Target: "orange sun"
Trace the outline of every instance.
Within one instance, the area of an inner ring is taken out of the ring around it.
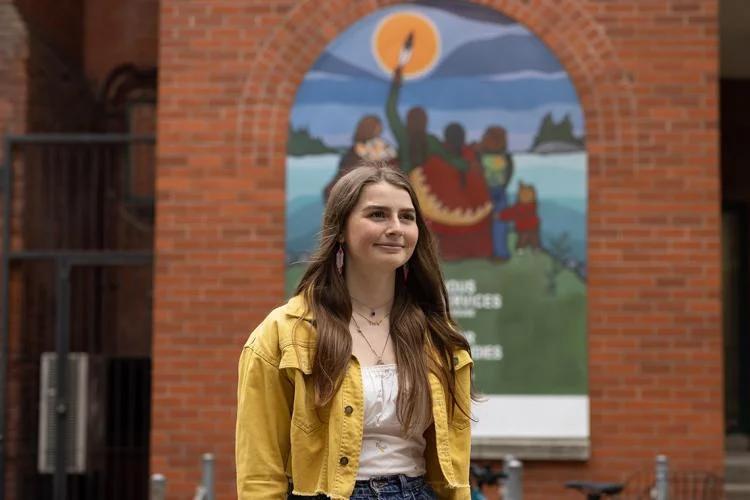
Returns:
[[[372,49],[376,60],[383,71],[390,75],[396,67],[408,36],[413,33],[412,40],[411,55],[404,67],[403,72],[404,78],[415,78],[423,75],[435,65],[440,52],[440,39],[436,28],[432,21],[422,15],[412,12],[400,12],[387,16],[379,23],[374,32],[372,40]]]

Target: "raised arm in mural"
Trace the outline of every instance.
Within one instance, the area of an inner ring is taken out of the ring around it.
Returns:
[[[399,164],[403,171],[408,173],[415,168],[422,165],[429,156],[434,155],[443,159],[462,172],[468,171],[468,162],[459,155],[451,154],[437,137],[428,133],[427,128],[427,115],[423,107],[413,107],[408,111],[405,125],[398,114],[398,103],[403,77],[403,56],[394,70],[393,78],[386,103],[386,116],[390,128],[397,142],[398,150]],[[403,53],[408,54],[413,39],[410,34],[404,45]]]
[[[439,241],[442,256],[446,261],[472,257],[488,257],[492,255],[492,246],[489,214],[492,207],[480,164],[474,150],[466,145],[464,127],[458,123],[451,123],[444,130],[444,142],[427,132],[427,115],[422,107],[414,107],[409,110],[404,125],[398,113],[398,104],[404,69],[414,38],[410,34],[405,42],[395,70],[386,105],[386,118],[397,143],[400,168],[408,174],[413,183],[427,220]]]

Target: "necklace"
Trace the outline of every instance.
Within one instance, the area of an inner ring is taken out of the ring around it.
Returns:
[[[390,312],[386,313],[380,320],[376,321],[371,320],[371,319],[359,312],[353,309],[352,309],[354,313],[358,314],[361,318],[365,319],[370,325],[374,326],[378,326],[389,316]]]
[[[352,315],[352,321],[353,321],[357,331],[362,337],[365,341],[373,354],[376,358],[376,365],[384,365],[382,358],[390,338],[390,333],[387,337],[382,351],[379,356],[372,346],[367,338],[363,333],[355,318]]]
[[[374,308],[366,304],[352,296],[350,296],[353,301],[370,310],[370,316],[373,317],[376,315],[376,311],[381,308],[385,307],[387,305],[392,301],[390,300],[381,305]]]

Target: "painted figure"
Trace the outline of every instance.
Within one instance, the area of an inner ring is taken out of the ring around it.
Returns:
[[[326,186],[324,190],[324,203],[328,199],[331,188],[339,179],[363,160],[374,161],[391,161],[397,156],[394,148],[381,137],[382,131],[382,122],[376,115],[366,115],[357,123],[352,141],[352,145],[342,156],[335,176]]]
[[[485,131],[480,142],[476,146],[493,206],[492,229],[492,255],[494,259],[503,261],[510,258],[510,253],[507,242],[509,229],[509,224],[500,218],[499,214],[509,205],[507,197],[506,189],[512,177],[514,168],[512,158],[507,149],[507,134],[505,128],[498,126],[490,126]]]
[[[402,67],[395,68],[393,80],[386,105],[386,117],[398,144],[399,164],[404,172],[408,173],[420,200],[426,217],[440,244],[441,258],[445,260],[456,260],[468,258],[486,258],[492,256],[491,219],[492,204],[479,160],[474,150],[465,144],[465,132],[462,126],[456,123],[450,124],[445,128],[445,140],[441,141],[427,132],[427,116],[422,108],[413,108],[408,112],[406,126],[402,123],[397,111],[398,98],[402,79]]]
[[[537,214],[537,198],[536,191],[533,185],[520,182],[519,185],[518,198],[516,204],[501,211],[497,216],[504,221],[513,221],[517,235],[516,250],[521,254],[526,249],[536,250],[540,248],[540,219]]]

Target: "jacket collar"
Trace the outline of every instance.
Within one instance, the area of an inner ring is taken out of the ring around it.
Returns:
[[[286,308],[286,314],[289,316],[313,322],[314,318],[312,310],[307,310],[306,302],[303,295],[299,294],[289,299]]]

